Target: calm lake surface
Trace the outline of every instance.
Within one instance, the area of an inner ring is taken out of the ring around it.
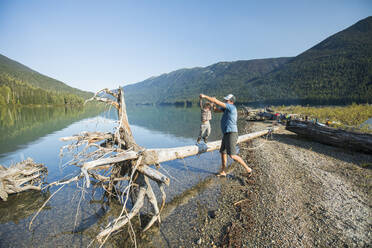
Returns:
[[[0,202],[0,247],[85,247],[93,240],[95,236],[113,217],[117,216],[121,206],[107,205],[102,199],[103,192],[89,188],[82,198],[81,190],[74,183],[58,192],[34,221],[31,231],[27,229],[31,219],[44,202],[57,188],[53,188],[44,192],[32,191],[10,196],[7,202]],[[19,162],[29,157],[33,158],[35,162],[45,164],[48,169],[48,182],[71,177],[80,172],[76,168],[62,165],[69,161],[69,157],[59,158],[60,147],[69,143],[60,142],[59,138],[73,135],[85,131],[95,131],[112,132],[116,124],[116,111],[96,107],[81,109],[60,107],[60,108],[51,107],[47,108],[35,108],[1,109],[0,124],[0,164],[7,167],[13,163]],[[129,106],[127,110],[129,120],[135,140],[140,145],[147,148],[161,148],[182,146],[195,144],[199,132],[200,118],[200,108],[154,107],[150,106],[136,107]],[[219,153],[216,151],[180,160],[175,160],[162,164],[160,171],[171,178],[170,186],[166,188],[167,203],[207,177],[218,171],[220,163]],[[208,140],[213,141],[221,138],[219,125],[221,114],[215,114],[211,123],[213,132]],[[79,214],[76,210],[81,201]],[[115,246],[111,242],[105,246]]]

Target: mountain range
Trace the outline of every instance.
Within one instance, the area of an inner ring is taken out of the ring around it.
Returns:
[[[372,102],[372,17],[367,17],[346,29],[333,35],[311,48],[295,57],[289,57],[216,63],[211,66],[177,70],[130,85],[124,86],[127,102],[138,104],[185,104],[198,101],[198,95],[202,93],[220,98],[229,93],[235,94],[239,103],[292,104],[348,104],[354,102],[361,103]]]
[[[197,67],[189,69],[181,69],[155,77],[124,87],[127,104],[163,104],[190,105],[198,102],[198,95],[202,93],[220,98],[229,93],[236,95],[238,103],[291,104],[348,104],[353,102],[360,103],[372,102],[372,17],[368,17],[345,29],[333,35],[311,48],[295,57],[289,57],[221,62],[205,67]],[[81,104],[86,98],[91,97],[92,93],[73,88],[64,83],[41,74],[7,57],[0,55],[0,105],[15,104]]]

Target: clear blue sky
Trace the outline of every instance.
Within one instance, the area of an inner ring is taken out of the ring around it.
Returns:
[[[62,81],[70,85],[84,90],[95,91],[106,87],[111,88],[139,81],[178,69],[210,65],[216,62],[290,56],[296,56],[331,35],[344,29],[362,19],[372,14],[372,1],[368,0],[276,0],[238,1],[198,0],[140,1],[49,0],[0,0],[0,53],[25,65],[41,73]]]

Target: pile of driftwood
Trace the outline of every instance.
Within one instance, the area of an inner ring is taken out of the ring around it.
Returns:
[[[286,129],[290,131],[294,132],[300,135],[316,141],[321,143],[344,148],[350,150],[356,151],[360,151],[366,153],[372,154],[372,134],[348,131],[340,129],[330,127],[317,123],[308,122],[306,121],[292,120],[287,122]]]
[[[41,190],[42,184],[46,178],[47,172],[46,167],[42,164],[38,164],[34,162],[31,158],[25,160],[16,164],[12,165],[8,168],[4,167],[0,164],[0,197],[3,201],[7,201],[9,194],[19,193],[30,189],[37,190]]]
[[[43,206],[65,185],[74,182],[79,182],[85,187],[89,188],[93,183],[95,187],[102,187],[109,199],[115,198],[121,202],[123,207],[120,215],[106,226],[101,232],[97,234],[96,239],[101,245],[105,243],[110,234],[120,229],[139,213],[144,204],[146,197],[152,208],[152,216],[143,230],[149,229],[156,221],[161,222],[160,213],[164,206],[166,197],[164,187],[170,183],[169,179],[155,168],[148,165],[159,165],[163,162],[195,155],[215,150],[220,148],[221,140],[204,144],[172,148],[152,149],[146,149],[138,145],[135,141],[130,128],[127,116],[123,89],[113,90],[104,89],[96,93],[89,101],[95,100],[108,104],[116,109],[118,114],[118,125],[113,132],[83,132],[75,136],[61,138],[62,141],[73,141],[68,145],[61,148],[61,157],[71,152],[72,158],[67,164],[81,168],[80,172],[75,176],[66,180],[53,182],[47,186],[63,186],[52,194]],[[252,133],[240,136],[237,143],[243,142],[271,133],[272,129]],[[158,203],[150,182],[152,180],[160,188],[162,203]],[[128,211],[127,204],[129,200],[132,204],[132,208]],[[36,217],[40,210],[32,220]],[[32,224],[31,220],[30,229]]]
[[[277,118],[277,117],[274,112],[270,109],[269,108],[261,109],[251,109],[253,108],[243,106],[242,111],[243,115],[245,116],[246,120],[251,121],[259,121],[272,120],[276,120]]]

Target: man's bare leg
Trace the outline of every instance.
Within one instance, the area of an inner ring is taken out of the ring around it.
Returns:
[[[227,154],[225,153],[220,153],[221,155],[221,169],[218,175],[221,176],[226,176],[226,172],[225,172],[227,160]]]
[[[249,167],[248,166],[240,156],[236,155],[230,155],[230,156],[232,159],[240,164],[246,169],[247,173],[251,173],[252,171],[253,170]]]

